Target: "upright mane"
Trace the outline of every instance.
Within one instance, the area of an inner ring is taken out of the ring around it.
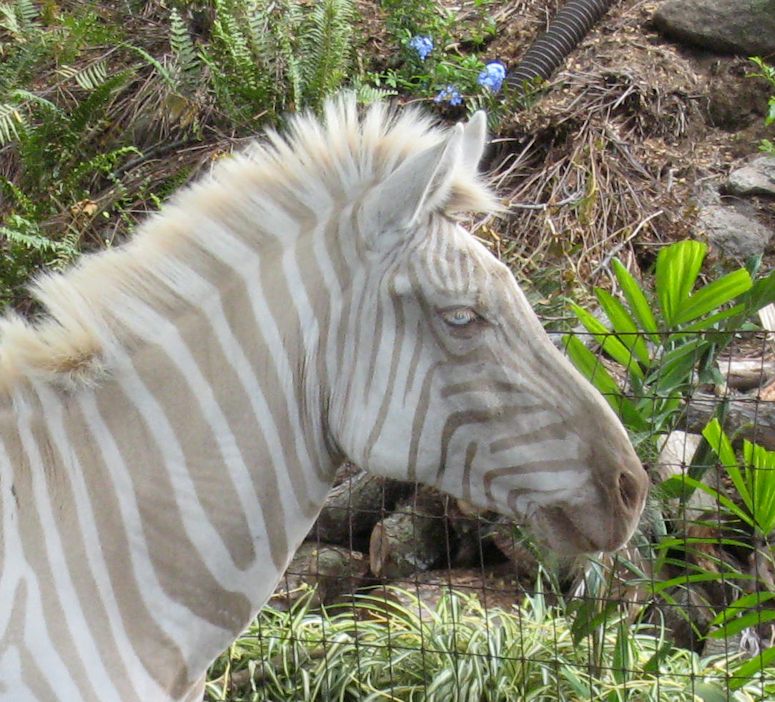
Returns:
[[[117,248],[87,255],[66,272],[41,275],[31,290],[45,311],[32,321],[11,313],[0,320],[0,391],[7,395],[24,382],[45,382],[69,389],[94,384],[110,372],[118,350],[132,345],[132,335],[118,319],[117,309],[138,302],[166,311],[181,295],[175,280],[175,261],[205,266],[212,257],[207,244],[229,233],[259,251],[268,237],[278,238],[296,204],[302,209],[346,206],[369,188],[377,186],[410,155],[440,142],[445,131],[415,109],[393,110],[376,103],[360,116],[353,96],[345,95],[327,102],[322,120],[309,113],[293,117],[284,135],[271,129],[244,151],[221,159],[205,177],[174,195],[162,209],[138,227],[129,241]],[[434,205],[442,212],[489,211],[498,208],[490,191],[474,172],[457,172],[446,201]]]

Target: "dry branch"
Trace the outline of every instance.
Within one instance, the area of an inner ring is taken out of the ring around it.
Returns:
[[[364,554],[341,547],[327,544],[315,544],[307,542],[302,544],[291,561],[282,580],[269,601],[270,606],[280,609],[286,609],[314,589],[311,606],[331,603],[341,595],[353,592],[368,583],[368,560]]]
[[[445,498],[434,491],[420,488],[412,499],[401,502],[394,513],[377,523],[371,534],[369,549],[369,557],[372,574],[384,579],[401,578],[417,571],[426,571],[440,564],[449,549],[449,539],[446,527],[445,512]]]
[[[757,443],[770,450],[775,450],[775,402],[762,401],[752,396],[727,397],[727,410],[725,424],[728,432]],[[723,399],[708,393],[696,392],[687,404],[682,428],[690,432],[699,433],[715,415]]]
[[[345,476],[330,492],[315,524],[309,534],[308,539],[345,546],[349,546],[368,535],[376,523],[394,508],[397,500],[409,492],[410,485],[371,474],[356,468],[352,470],[347,463],[338,476]]]
[[[531,584],[535,577],[538,567],[538,562],[533,552],[525,545],[523,540],[519,538],[512,521],[500,516],[490,527],[488,535],[497,548],[508,560],[512,565],[515,575]]]
[[[775,376],[775,360],[766,360],[761,358],[747,359],[736,359],[719,359],[718,363],[719,369],[726,379],[728,385],[738,390],[745,391],[760,387]]]

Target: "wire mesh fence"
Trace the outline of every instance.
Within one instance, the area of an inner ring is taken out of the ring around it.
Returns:
[[[528,526],[450,497],[424,485],[401,483],[371,474],[352,464],[343,465],[321,514],[296,553],[273,597],[256,622],[212,668],[208,685],[209,700],[742,700],[775,700],[775,619],[772,532],[775,527],[775,360],[772,335],[745,327],[733,333],[734,343],[709,363],[706,346],[691,350],[687,380],[661,395],[655,382],[634,387],[605,351],[606,338],[589,332],[572,334],[617,383],[618,393],[610,400],[652,404],[663,411],[646,413],[648,425],[629,432],[651,481],[651,493],[639,527],[627,546],[615,553],[568,559],[553,554],[534,539]]]

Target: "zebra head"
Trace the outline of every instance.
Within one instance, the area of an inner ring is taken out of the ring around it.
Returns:
[[[552,344],[509,270],[451,217],[464,173],[472,183],[485,143],[485,118],[480,112],[464,128],[461,124],[435,144],[409,156],[366,193],[353,220],[365,249],[366,271],[351,281],[349,311],[342,325],[348,341],[337,380],[331,390],[331,430],[338,445],[350,459],[381,475],[433,485],[452,495],[527,523],[539,539],[554,550],[568,554],[617,549],[629,539],[643,510],[649,480],[619,420],[604,399]]]

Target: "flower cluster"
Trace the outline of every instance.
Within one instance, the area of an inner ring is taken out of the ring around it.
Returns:
[[[410,48],[414,49],[417,53],[421,61],[425,61],[428,56],[432,51],[434,47],[433,41],[430,36],[418,35],[413,37],[412,37],[408,44]]]
[[[488,92],[494,94],[500,91],[506,76],[506,68],[500,61],[489,61],[479,73],[477,79],[478,84]],[[420,61],[425,61],[434,50],[434,39],[429,35],[416,35],[411,37],[407,45],[415,52]],[[449,82],[434,98],[435,103],[447,103],[451,106],[463,105],[464,99],[460,86]],[[452,77],[455,71],[462,76],[466,74],[470,75],[471,63],[465,61],[455,62],[445,61],[442,56],[436,61],[437,67],[443,68],[448,77]],[[437,72],[435,68],[429,72],[441,74],[441,69]],[[465,81],[467,85],[470,79],[466,76]],[[475,66],[479,62],[474,59]]]
[[[440,91],[434,99],[434,102],[438,103],[446,101],[453,106],[457,106],[462,104],[463,100],[461,93],[454,85],[448,85]]]
[[[505,78],[506,72],[505,67],[498,61],[488,63],[480,73],[477,79],[478,83],[488,89],[493,93],[497,93],[500,89]]]

